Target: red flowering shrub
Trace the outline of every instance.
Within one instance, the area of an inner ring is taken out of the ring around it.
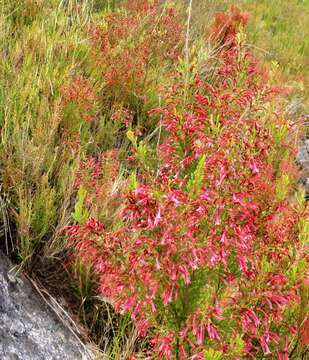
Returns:
[[[287,359],[291,341],[305,319],[296,316],[301,299],[300,287],[304,285],[306,266],[304,233],[308,228],[303,220],[305,213],[304,205],[291,199],[297,179],[297,170],[293,163],[294,150],[289,130],[291,126],[283,114],[274,109],[278,89],[273,89],[265,80],[265,76],[248,50],[235,40],[235,31],[229,31],[233,39],[219,54],[220,65],[212,76],[212,83],[206,77],[197,77],[191,102],[183,108],[183,87],[181,83],[166,94],[168,106],[153,110],[152,115],[160,115],[166,132],[160,148],[160,163],[156,177],[142,169],[132,191],[127,192],[124,207],[119,216],[119,227],[108,231],[104,223],[92,218],[84,225],[71,226],[68,230],[69,242],[85,260],[91,261],[100,277],[100,291],[119,313],[129,312],[134,320],[141,337],[150,334],[151,340],[148,351],[158,359],[237,359],[246,357],[259,358],[272,354],[282,360]],[[231,23],[243,18],[233,10]]]
[[[79,132],[81,138],[77,140],[82,144],[93,143],[99,143],[101,148],[105,150],[113,146],[120,147],[124,141],[127,127],[137,128],[137,132],[152,128],[154,123],[149,123],[148,109],[158,105],[160,97],[158,89],[161,85],[173,81],[172,77],[175,61],[182,51],[182,19],[177,9],[168,2],[163,2],[156,0],[129,0],[124,2],[124,6],[114,11],[106,10],[101,20],[94,22],[89,26],[88,33],[89,42],[84,46],[89,53],[84,65],[84,76],[78,76],[63,86],[61,90],[63,110],[64,127],[68,132],[68,143],[76,142],[74,136]]]
[[[91,29],[90,34],[94,59],[100,71],[105,84],[103,91],[104,101],[108,99],[129,105],[135,101],[147,102],[149,96],[153,96],[152,90],[158,80],[158,71],[153,71],[159,67],[161,73],[165,72],[165,67],[180,54],[179,44],[182,34],[181,19],[175,8],[168,5],[161,6],[159,1],[141,0],[129,0],[124,8],[119,11],[106,15],[103,24],[97,25]]]
[[[218,40],[219,40],[227,46],[230,42],[234,42],[236,34],[237,34],[240,27],[246,25],[249,19],[249,14],[240,11],[240,9],[235,6],[231,6],[231,14],[226,14],[228,13],[221,12],[216,15],[214,23],[211,28],[213,36]]]
[[[65,106],[72,105],[67,111],[73,111],[72,104],[76,109],[78,113],[78,117],[86,121],[92,121],[94,117],[95,113],[95,103],[97,99],[96,92],[94,91],[90,81],[82,77],[77,77],[68,84],[61,88],[62,93],[63,105]]]

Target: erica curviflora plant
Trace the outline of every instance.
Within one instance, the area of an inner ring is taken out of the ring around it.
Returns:
[[[130,0],[124,2],[124,6],[119,11],[108,13],[102,23],[94,25],[90,30],[91,51],[92,57],[99,71],[99,76],[104,83],[101,100],[105,103],[119,103],[136,110],[146,104],[151,104],[161,77],[169,73],[172,64],[181,53],[182,30],[179,12],[172,3],[146,0]]]
[[[161,117],[165,132],[159,151],[160,162],[155,176],[145,168],[132,180],[118,215],[119,225],[115,230],[92,217],[85,224],[72,226],[67,229],[69,241],[81,258],[92,264],[100,279],[99,290],[118,312],[130,314],[136,325],[140,337],[149,336],[150,340],[144,357],[159,359],[234,359],[247,358],[260,359],[270,356],[283,360],[288,359],[305,319],[306,313],[299,310],[299,306],[306,307],[308,300],[305,295],[307,262],[306,251],[308,227],[306,208],[301,195],[294,196],[298,174],[293,161],[294,152],[292,134],[293,125],[276,107],[280,90],[271,87],[267,80],[267,73],[248,50],[233,25],[218,49],[218,66],[210,76],[196,75],[192,84],[190,101],[183,102],[184,83],[180,82],[166,93],[166,107],[151,110],[151,115]],[[245,17],[233,9],[230,24],[239,25]],[[213,29],[218,30],[218,19]]]
[[[172,1],[144,0],[124,0],[117,10],[107,6],[103,13],[87,27],[87,40],[84,45],[83,50],[85,57],[83,64],[77,67],[69,74],[66,83],[61,87],[63,123],[69,137],[69,142],[74,142],[76,136],[80,135],[81,149],[90,152],[104,151],[112,147],[125,148],[126,139],[125,135],[127,126],[131,126],[139,133],[153,131],[156,124],[151,123],[148,114],[148,110],[162,102],[158,90],[162,84],[173,82],[174,71],[177,58],[181,55],[183,46],[182,21],[178,7]]]

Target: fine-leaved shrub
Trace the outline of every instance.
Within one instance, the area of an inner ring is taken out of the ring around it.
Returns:
[[[195,75],[190,87],[190,98],[185,101],[187,86],[180,76],[177,84],[165,90],[164,106],[150,110],[150,115],[162,122],[164,128],[157,167],[153,170],[142,164],[118,197],[117,227],[110,227],[107,219],[91,217],[85,222],[67,228],[69,241],[81,259],[91,263],[100,279],[99,291],[112,305],[117,312],[130,314],[136,325],[140,338],[148,336],[150,340],[144,355],[158,359],[233,359],[248,358],[261,359],[271,355],[281,360],[287,360],[295,345],[299,332],[302,345],[307,341],[305,327],[308,302],[306,284],[308,223],[306,219],[306,210],[302,194],[296,193],[297,171],[293,159],[295,152],[292,130],[295,126],[278,107],[280,103],[280,89],[270,86],[267,72],[256,60],[245,44],[241,28],[248,18],[234,7],[230,16],[219,14],[212,29],[217,44],[217,60],[211,71]],[[110,84],[121,81],[128,85],[121,72],[114,68],[110,75]],[[92,175],[94,192],[104,193],[104,183],[97,188],[96,176]],[[95,203],[102,196],[91,196],[88,200]],[[143,53],[137,52],[138,61],[143,61]],[[143,91],[138,85],[135,91]],[[144,159],[136,158],[137,164]]]

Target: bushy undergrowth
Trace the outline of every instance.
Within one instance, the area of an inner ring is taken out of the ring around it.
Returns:
[[[79,44],[78,36],[82,38],[81,28],[90,15],[85,8],[79,13],[69,6],[55,9],[55,2],[50,2],[48,6],[35,1],[1,3],[1,26],[5,35],[1,40],[1,118],[0,122],[1,130],[1,179],[4,190],[8,193],[11,200],[10,215],[15,228],[14,235],[17,240],[17,256],[25,267],[31,268],[35,263],[36,255],[44,253],[46,257],[57,256],[65,247],[59,235],[59,231],[68,222],[70,214],[69,208],[73,189],[72,181],[80,151],[75,151],[69,143],[67,133],[63,126],[61,98],[59,90],[67,75],[74,68],[80,66],[87,51]]]
[[[110,193],[110,198],[119,200],[119,210],[112,226],[93,216],[85,223],[68,227],[69,240],[83,261],[92,263],[100,277],[99,288],[101,293],[119,313],[129,313],[135,323],[140,337],[149,336],[149,346],[144,355],[161,359],[209,359],[253,357],[259,359],[271,354],[285,360],[295,345],[295,334],[301,331],[305,318],[299,305],[307,307],[308,298],[304,292],[306,271],[306,237],[308,233],[305,205],[301,195],[292,196],[296,189],[297,173],[293,159],[295,153],[293,131],[295,125],[278,109],[280,89],[270,86],[267,71],[255,60],[254,55],[245,47],[241,26],[247,22],[247,15],[232,7],[231,15],[219,14],[212,28],[212,38],[216,40],[216,63],[209,62],[210,72],[191,71],[189,85],[186,74],[179,72],[173,85],[162,92],[166,106],[152,109],[149,114],[161,120],[164,130],[156,161],[145,165],[145,157],[140,157],[138,140],[129,129],[128,135],[137,151],[131,158],[138,170],[127,181],[127,186]],[[86,197],[90,210],[99,198]],[[93,188],[97,188],[96,170],[91,177]]]
[[[277,14],[291,6],[281,1],[266,14],[267,2],[239,2],[252,12],[250,16],[234,6],[230,12],[220,13],[231,1],[193,1],[193,7],[184,12],[183,2],[140,0],[51,1],[19,0],[1,3],[0,31],[0,119],[1,209],[4,214],[3,199],[8,196],[5,232],[9,218],[16,247],[15,257],[28,272],[35,272],[51,291],[62,292],[96,344],[105,352],[99,356],[109,359],[179,359],[302,358],[308,344],[308,281],[307,277],[308,213],[302,192],[297,188],[298,171],[294,163],[296,137],[300,128],[295,117],[292,122],[289,114],[298,112],[293,101],[286,109],[286,91],[278,86],[282,80],[299,80],[299,70],[306,84],[306,43],[289,30],[303,4],[296,4],[287,26]],[[266,60],[273,60],[276,55],[285,67],[283,75],[273,66],[265,66],[256,59],[262,57],[246,39],[273,52]],[[290,45],[287,52],[280,47],[294,39],[298,47],[295,63],[289,64],[294,52]],[[243,30],[250,18],[248,39]]]

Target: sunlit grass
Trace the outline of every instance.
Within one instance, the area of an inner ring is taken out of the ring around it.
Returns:
[[[240,0],[236,1],[228,0],[198,0],[192,3],[195,5],[195,22],[198,29],[206,25],[205,18],[210,20],[214,13],[227,9],[233,4],[250,13],[250,19],[248,27],[248,40],[265,61],[278,63],[281,75],[277,82],[282,82],[290,88],[292,94],[290,98],[290,110],[293,114],[308,113],[309,109],[309,0],[262,0],[257,1],[247,0]]]

